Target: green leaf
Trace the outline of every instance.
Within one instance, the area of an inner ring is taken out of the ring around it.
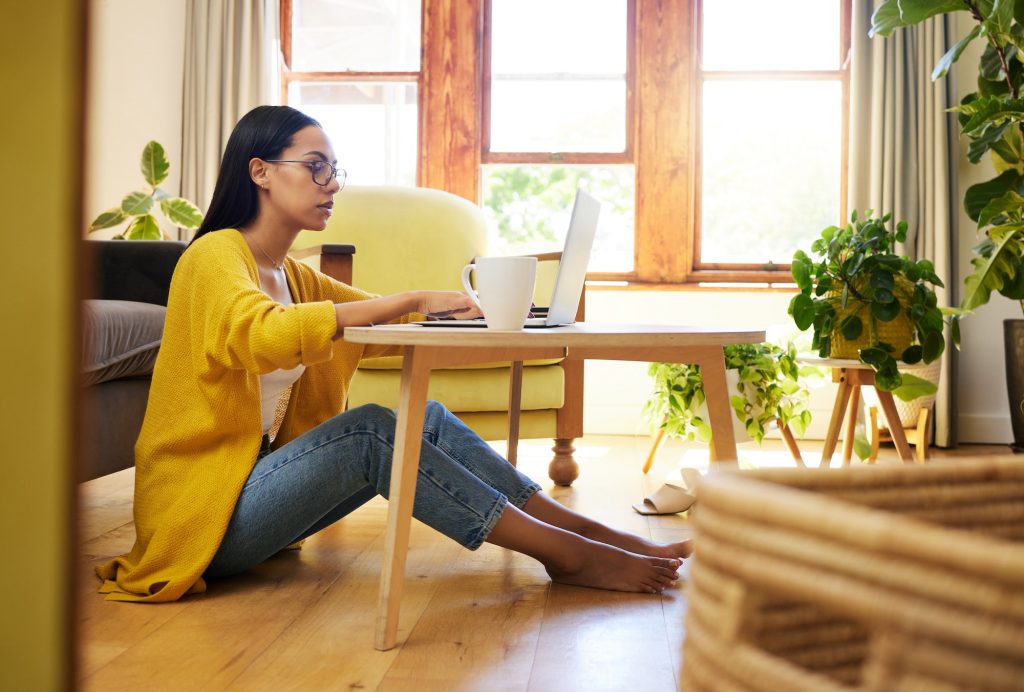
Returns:
[[[982,26],[979,24],[965,37],[953,46],[940,60],[932,72],[931,79],[935,81],[945,76],[951,67],[959,58],[966,48],[982,31]]]
[[[988,127],[968,145],[967,159],[973,163],[978,163],[987,151],[991,150],[1006,161],[1011,161],[1006,156],[1012,156],[1012,150],[1003,138],[1007,130],[1011,127],[1012,123],[1006,122],[1000,125]]]
[[[164,149],[158,142],[154,141],[148,142],[143,151],[141,161],[141,170],[145,179],[151,186],[156,187],[165,180],[168,174],[170,166],[165,154]]]
[[[124,197],[121,203],[121,210],[128,216],[135,216],[148,213],[152,207],[153,200],[150,194],[143,191],[135,191]]]
[[[919,23],[927,18],[941,13],[967,10],[968,8],[962,0],[886,0],[880,4],[871,17],[870,38],[876,35],[889,36],[894,29]]]
[[[119,225],[127,218],[121,209],[116,207],[107,210],[98,215],[94,221],[90,224],[89,231],[90,233],[95,231],[112,227]]]
[[[898,301],[894,300],[886,303],[878,302],[871,303],[871,314],[880,321],[887,322],[896,318],[901,311],[901,307]]]
[[[793,258],[791,266],[791,274],[798,288],[805,293],[809,292],[812,283],[810,275],[811,273],[812,262],[803,251],[797,251]]]
[[[1021,224],[991,228],[985,241],[975,248],[976,256],[971,260],[974,270],[965,280],[965,291],[960,308],[966,311],[971,311],[988,302],[993,291],[999,292],[1009,298],[1017,300],[1024,299],[1024,228]]]
[[[937,387],[934,383],[912,374],[908,373],[902,373],[902,383],[892,391],[893,395],[904,401],[911,401],[924,396],[930,396],[936,393]]]
[[[899,387],[902,383],[902,376],[895,367],[894,361],[892,367],[886,367],[881,369],[876,372],[875,379],[876,386],[880,389],[886,391],[893,391]]]
[[[854,315],[850,315],[841,322],[840,330],[846,340],[855,340],[861,335],[863,328],[862,322],[858,316]]]
[[[941,332],[930,332],[924,336],[922,346],[922,360],[926,363],[930,363],[938,359],[943,352],[945,347],[944,338]]]
[[[810,297],[800,292],[794,296],[789,305],[789,313],[792,315],[798,329],[805,331],[813,324],[816,313],[814,302]]]
[[[1021,191],[1021,187],[1024,178],[1014,170],[1008,170],[991,180],[973,185],[966,190],[964,197],[964,207],[967,214],[973,221],[978,221],[982,210],[993,200],[1004,195],[1011,190]]]
[[[198,228],[203,223],[203,215],[199,209],[189,201],[183,198],[174,198],[164,199],[160,201],[160,207],[167,218],[175,225],[190,230]]]
[[[156,220],[152,215],[146,214],[134,219],[128,227],[124,234],[126,238],[134,240],[162,240],[162,233]]]
[[[922,355],[922,347],[919,345],[913,345],[904,350],[904,351],[900,358],[904,363],[912,365],[920,362]]]
[[[991,14],[986,22],[990,32],[1008,34],[1012,25],[1015,0],[995,0]]]
[[[981,135],[984,127],[990,124],[1001,124],[1007,121],[1018,122],[1024,119],[1024,98],[1010,99],[992,96],[981,99],[975,103],[978,105],[977,111],[962,128],[963,133],[971,137],[977,137]]]
[[[892,357],[883,349],[875,347],[869,347],[860,350],[860,360],[866,364],[879,367],[888,360]]]

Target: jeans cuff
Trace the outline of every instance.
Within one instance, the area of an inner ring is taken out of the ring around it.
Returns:
[[[498,498],[485,518],[483,524],[474,537],[470,538],[464,545],[467,549],[476,551],[484,542],[500,519],[509,501],[504,495],[499,494]]]
[[[525,505],[536,493],[541,491],[541,487],[537,484],[532,482],[523,487],[523,489],[513,497],[508,497],[510,503],[522,510]]]

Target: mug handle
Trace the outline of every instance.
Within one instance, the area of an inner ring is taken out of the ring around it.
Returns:
[[[476,266],[472,263],[466,265],[463,269],[461,277],[461,281],[466,293],[479,309],[483,312],[483,310],[476,293],[473,289],[470,283],[470,274]]]

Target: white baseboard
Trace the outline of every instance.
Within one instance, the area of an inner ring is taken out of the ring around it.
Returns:
[[[1012,428],[1009,415],[962,414],[957,417],[959,442],[966,443],[989,444],[1010,444],[1013,439]]]

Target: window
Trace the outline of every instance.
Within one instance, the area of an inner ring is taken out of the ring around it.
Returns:
[[[577,185],[602,199],[603,209],[590,266],[591,271],[631,271],[633,255],[635,186],[629,135],[628,0],[490,0],[484,24],[483,124],[481,202],[491,221],[490,247],[499,253],[543,252],[562,248]]]
[[[282,41],[285,60],[282,75],[285,102],[307,113],[322,123],[352,184],[415,184],[417,168],[421,22],[421,0],[294,0],[282,2]]]
[[[842,110],[845,85],[839,1],[795,0],[767,3],[760,0],[703,0],[701,16],[699,154],[698,168],[699,194],[694,266],[698,270],[738,268],[750,270],[787,264],[797,248],[807,247],[823,228],[841,221],[844,118]],[[786,35],[800,40],[778,40]]]
[[[590,277],[651,285],[710,282],[789,283],[788,263],[795,248],[804,246],[824,227],[844,219],[847,64],[851,0],[463,0],[281,0],[285,100],[324,121],[353,184],[398,183],[441,188],[480,203],[491,220],[493,252],[544,251],[560,247],[574,190],[581,185],[604,202]]]

